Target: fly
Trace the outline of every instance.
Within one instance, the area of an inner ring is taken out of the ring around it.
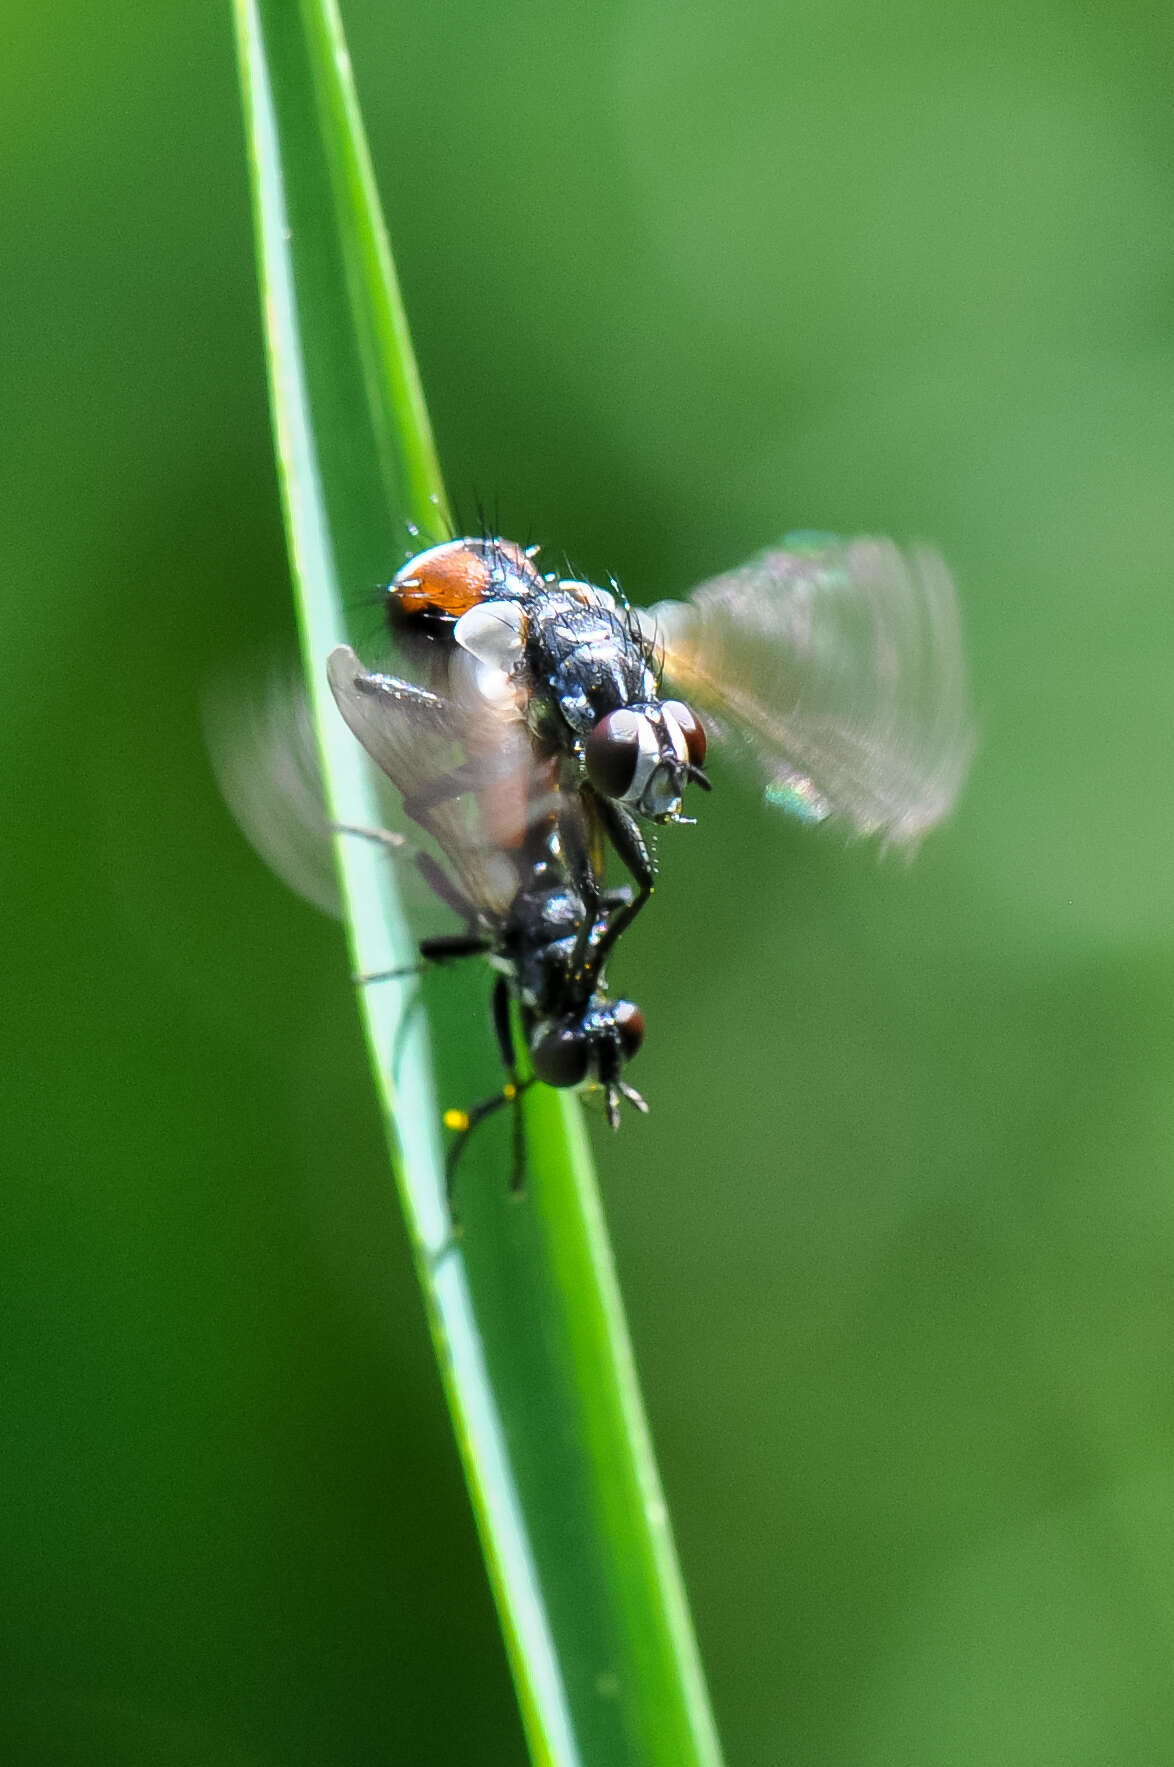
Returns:
[[[529,743],[519,726],[512,743],[486,719],[480,695],[462,690],[459,668],[449,694],[364,669],[353,650],[338,646],[328,659],[328,681],[343,717],[365,750],[402,795],[405,811],[437,842],[448,868],[423,851],[416,862],[433,891],[464,921],[464,932],[421,940],[418,953],[425,966],[484,954],[499,971],[492,993],[493,1024],[508,1082],[500,1091],[468,1112],[448,1112],[445,1124],[457,1131],[446,1166],[450,1195],[456,1165],[474,1127],[507,1104],[514,1109],[513,1184],[520,1187],[525,1170],[520,1099],[534,1079],[556,1087],[601,1088],[608,1121],[618,1128],[622,1099],[644,1112],[646,1103],[624,1078],[624,1069],[644,1041],[644,1016],[632,1002],[610,998],[602,969],[613,942],[613,924],[630,906],[630,890],[597,890],[589,911],[567,869],[560,833],[569,818],[557,815],[546,772],[534,765]],[[521,1079],[517,1069],[511,1011],[516,1004],[533,1074]],[[436,782],[449,777],[460,766],[465,789],[460,793],[436,791]],[[394,970],[361,979],[375,982],[412,973]],[[360,830],[397,845],[401,838]]]
[[[585,935],[598,910],[605,846],[609,840],[637,885],[630,902],[610,918],[604,942],[610,948],[653,893],[654,863],[639,820],[661,824],[681,820],[683,792],[690,781],[707,791],[705,731],[689,707],[660,696],[656,646],[621,596],[586,582],[543,575],[531,551],[505,539],[462,538],[436,545],[407,561],[386,590],[387,617],[399,644],[418,657],[436,643],[461,660],[471,686],[504,725],[526,730],[536,757],[554,767],[556,812],[570,875],[587,908],[576,960],[586,959]],[[466,788],[460,770],[436,788],[458,793]]]
[[[597,918],[605,839],[610,841],[637,884],[630,903],[610,917],[601,941],[609,948],[653,892],[654,864],[641,824],[680,823],[687,785],[708,791],[706,720],[756,772],[769,802],[811,822],[838,818],[855,833],[878,834],[886,844],[912,845],[950,810],[965,777],[972,746],[958,608],[951,576],[931,548],[902,549],[887,539],[799,536],[696,588],[688,599],[633,608],[618,590],[542,572],[531,550],[503,538],[456,538],[410,557],[386,588],[387,617],[400,642],[460,658],[484,712],[515,740],[524,729],[537,759],[551,766],[566,863],[587,910],[580,931],[580,962]],[[458,795],[469,787],[465,770],[434,781],[434,793]]]
[[[958,608],[950,575],[936,551],[881,540],[797,537],[673,601],[645,610],[630,607],[618,589],[542,573],[531,550],[500,538],[456,538],[409,558],[386,589],[387,614],[410,664],[428,685],[368,672],[351,649],[340,646],[329,658],[330,683],[347,725],[402,797],[405,813],[434,838],[448,866],[421,852],[416,862],[434,892],[462,918],[464,932],[420,943],[422,962],[443,962],[483,952],[498,972],[492,1007],[507,1085],[469,1113],[450,1113],[449,1178],[475,1124],[507,1104],[515,1106],[514,1181],[521,1179],[524,1151],[518,1099],[532,1080],[518,1075],[509,1020],[516,1008],[535,1078],[552,1085],[600,1088],[613,1127],[623,1102],[647,1108],[623,1077],[645,1031],[638,1008],[609,994],[604,969],[619,936],[651,893],[654,867],[640,824],[681,822],[686,787],[706,788],[706,727],[752,768],[770,803],[812,822],[837,819],[851,831],[909,848],[950,811],[966,775],[972,744]],[[254,844],[295,887],[308,894],[302,848],[313,844],[314,812],[283,814],[252,786],[242,790],[238,746],[225,731],[219,770],[227,798]],[[608,839],[628,865],[637,889],[608,890],[604,877]],[[282,786],[285,764],[265,770]]]

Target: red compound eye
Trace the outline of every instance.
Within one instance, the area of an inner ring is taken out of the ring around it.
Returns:
[[[596,724],[585,744],[585,764],[589,781],[601,795],[614,799],[622,799],[632,788],[641,754],[641,726],[647,721],[626,708],[609,713]]]
[[[691,709],[682,702],[670,700],[663,702],[663,711],[673,718],[680,729],[685,742],[690,763],[697,768],[703,766],[707,750],[707,739],[703,725]]]
[[[645,1021],[643,1013],[633,1002],[621,1001],[616,1004],[614,1016],[622,1052],[625,1060],[631,1060],[638,1052],[644,1039],[645,1031]]]

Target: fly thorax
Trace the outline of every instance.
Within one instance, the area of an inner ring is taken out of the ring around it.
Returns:
[[[646,665],[644,653],[617,612],[613,597],[590,586],[567,584],[551,595],[539,614],[532,622],[528,648],[533,679],[543,683],[564,724],[583,737],[604,713],[642,691]]]

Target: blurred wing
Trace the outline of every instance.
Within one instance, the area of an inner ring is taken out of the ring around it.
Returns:
[[[952,578],[937,552],[920,546],[904,551],[886,538],[820,539],[766,551],[742,567],[701,585],[685,603],[662,602],[640,617],[663,652],[664,670],[686,699],[711,713],[718,730],[741,736],[765,777],[767,799],[807,820],[841,819],[861,834],[881,833],[887,843],[912,844],[951,810],[965,778],[973,746],[959,613]]]
[[[301,671],[292,663],[286,667],[271,665],[260,688],[256,672],[215,681],[203,696],[204,733],[211,764],[225,802],[250,844],[283,882],[324,912],[340,917],[342,912],[334,865],[313,720]]]
[[[468,899],[495,916],[507,911],[517,891],[518,878],[499,829],[490,825],[487,808],[496,798],[520,799],[519,827],[524,819],[524,773],[530,766],[530,748],[522,726],[515,737],[493,720],[493,742],[461,703],[392,676],[368,672],[350,647],[338,646],[327,660],[328,681],[342,716],[365,751],[401,794],[407,814],[437,842]]]

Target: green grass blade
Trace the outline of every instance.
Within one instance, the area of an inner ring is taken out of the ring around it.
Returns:
[[[720,1760],[636,1383],[631,1353],[577,1103],[538,1087],[528,1097],[529,1192],[511,1201],[500,1143],[487,1133],[473,1140],[461,1178],[465,1233],[454,1243],[448,1228],[433,1053],[471,1036],[436,1036],[408,990],[390,985],[366,990],[361,1003],[400,1196],[535,1762],[682,1767]],[[332,0],[235,0],[273,412],[281,486],[308,678],[316,710],[332,815],[342,822],[378,822],[362,754],[336,712],[325,685],[324,658],[349,632],[345,610],[402,559],[410,521],[432,534],[446,526],[444,494],[361,127],[340,24]],[[345,841],[339,854],[355,967],[372,970],[412,961],[415,949],[395,893],[394,869],[370,843]]]

